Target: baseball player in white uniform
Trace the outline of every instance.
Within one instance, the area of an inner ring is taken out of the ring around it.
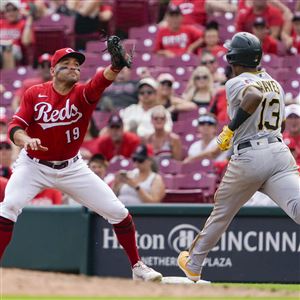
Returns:
[[[256,71],[262,56],[262,50],[260,42],[253,34],[241,32],[234,35],[231,41],[227,44],[228,52],[226,56],[228,62],[232,67],[235,77],[226,83],[226,91],[228,103],[228,112],[231,122],[224,128],[217,140],[219,148],[224,151],[233,146],[233,154],[230,160],[227,170],[215,195],[215,203],[214,208],[203,229],[194,240],[188,251],[181,252],[178,257],[178,265],[189,279],[195,281],[200,280],[203,263],[208,253],[216,244],[238,211],[251,197],[256,191],[260,191],[267,195],[281,207],[296,223],[300,224],[300,181],[295,160],[287,147],[282,141],[281,133],[284,122],[284,92],[280,84],[264,71]]]
[[[23,148],[17,160],[15,168],[6,188],[4,201],[0,205],[0,260],[11,239],[14,225],[24,206],[37,194],[43,189],[49,187],[57,188],[68,194],[79,203],[89,208],[105,218],[111,223],[119,242],[123,247],[131,264],[134,279],[149,281],[161,281],[162,275],[144,264],[140,259],[136,243],[135,228],[131,215],[109,187],[96,175],[91,171],[81,157],[79,151],[89,123],[91,116],[104,89],[110,85],[124,66],[130,66],[131,61],[120,43],[118,37],[113,36],[108,39],[108,49],[112,58],[112,64],[94,75],[88,83],[82,84],[78,82],[80,77],[80,65],[85,61],[85,55],[70,48],[65,48],[57,50],[52,58],[50,71],[53,80],[39,85],[35,85],[26,91],[20,107],[9,126],[10,139],[18,146]]]

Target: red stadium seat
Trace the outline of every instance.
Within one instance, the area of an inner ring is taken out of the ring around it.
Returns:
[[[164,158],[159,161],[159,167],[158,165],[159,171],[160,173],[167,174],[177,174],[181,172],[181,169],[182,163],[176,160],[172,159],[171,159]]]
[[[166,194],[164,198],[163,198],[161,202],[164,203],[205,203],[205,201],[206,201],[204,197],[201,189],[188,189],[190,190],[168,189],[170,190],[166,190]]]
[[[115,7],[114,14],[116,30],[117,32],[120,31],[127,35],[130,28],[133,27],[139,27],[147,24],[151,24],[156,23],[158,19],[159,5],[159,0],[153,0],[149,1],[147,0],[115,0]]]
[[[48,53],[53,54],[57,49],[67,47],[74,47],[74,24],[75,20],[74,17],[57,14],[53,14],[42,18],[38,20],[33,22],[33,27],[35,34],[34,56],[37,57],[44,53]]]
[[[131,170],[134,168],[134,164],[133,163],[130,159],[117,157],[115,158],[113,158],[109,163],[109,165],[107,169],[107,174],[112,173],[116,173],[117,171],[124,170]]]

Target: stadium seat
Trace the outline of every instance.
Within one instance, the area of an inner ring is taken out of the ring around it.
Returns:
[[[167,188],[165,197],[163,198],[161,202],[164,203],[203,203],[207,200],[205,200],[201,189],[189,189],[185,190],[173,189],[168,189]]]
[[[158,19],[159,5],[159,0],[153,0],[149,1],[147,0],[115,0],[115,5],[114,14],[116,30],[117,32],[120,31],[127,36],[130,28],[135,27],[140,27],[147,24],[151,24],[156,23]]]
[[[109,163],[109,165],[107,169],[107,174],[113,173],[113,174],[121,170],[131,170],[134,168],[134,164],[133,163],[130,159],[118,157],[114,157]]]
[[[103,52],[107,47],[106,42],[103,42],[99,40],[91,40],[86,43],[86,53],[89,53],[102,54]]]
[[[189,162],[191,163],[182,164],[181,169],[181,173],[184,174],[191,174],[199,172],[204,173],[214,173],[215,170],[214,169],[213,163],[211,160],[207,159],[204,159],[200,161]]]
[[[163,174],[177,174],[181,172],[181,169],[182,163],[176,160],[164,158],[160,160],[158,164],[159,172]]]
[[[57,14],[51,14],[53,15],[46,16],[37,20],[33,24],[33,28],[35,33],[34,58],[40,57],[39,56],[44,53],[48,53],[53,54],[57,49],[67,47],[74,47],[74,27],[75,21],[74,17]]]

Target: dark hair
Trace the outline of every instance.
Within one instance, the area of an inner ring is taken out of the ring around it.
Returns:
[[[99,153],[95,154],[89,159],[88,164],[92,163],[93,162],[99,162],[103,163],[107,168],[108,164],[107,159],[106,160],[105,156]]]
[[[219,29],[219,25],[218,22],[214,21],[209,21],[211,22],[207,23],[205,27],[207,31],[208,30],[213,29],[217,30]]]

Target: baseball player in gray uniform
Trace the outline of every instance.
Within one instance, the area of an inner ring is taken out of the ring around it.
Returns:
[[[219,148],[224,151],[233,146],[233,154],[230,160],[227,170],[215,195],[215,203],[214,208],[203,229],[194,240],[188,251],[181,252],[178,257],[178,265],[189,279],[196,281],[200,280],[203,263],[208,253],[216,244],[238,211],[251,197],[258,190],[266,194],[282,208],[296,223],[300,224],[300,179],[295,161],[287,146],[282,141],[281,131],[284,124],[284,92],[280,84],[264,71],[256,71],[262,56],[262,50],[260,42],[253,34],[241,32],[234,35],[231,41],[226,45],[228,49],[226,57],[233,70],[235,77],[226,83],[226,90],[228,102],[228,113],[231,121],[222,131],[217,140]]]

